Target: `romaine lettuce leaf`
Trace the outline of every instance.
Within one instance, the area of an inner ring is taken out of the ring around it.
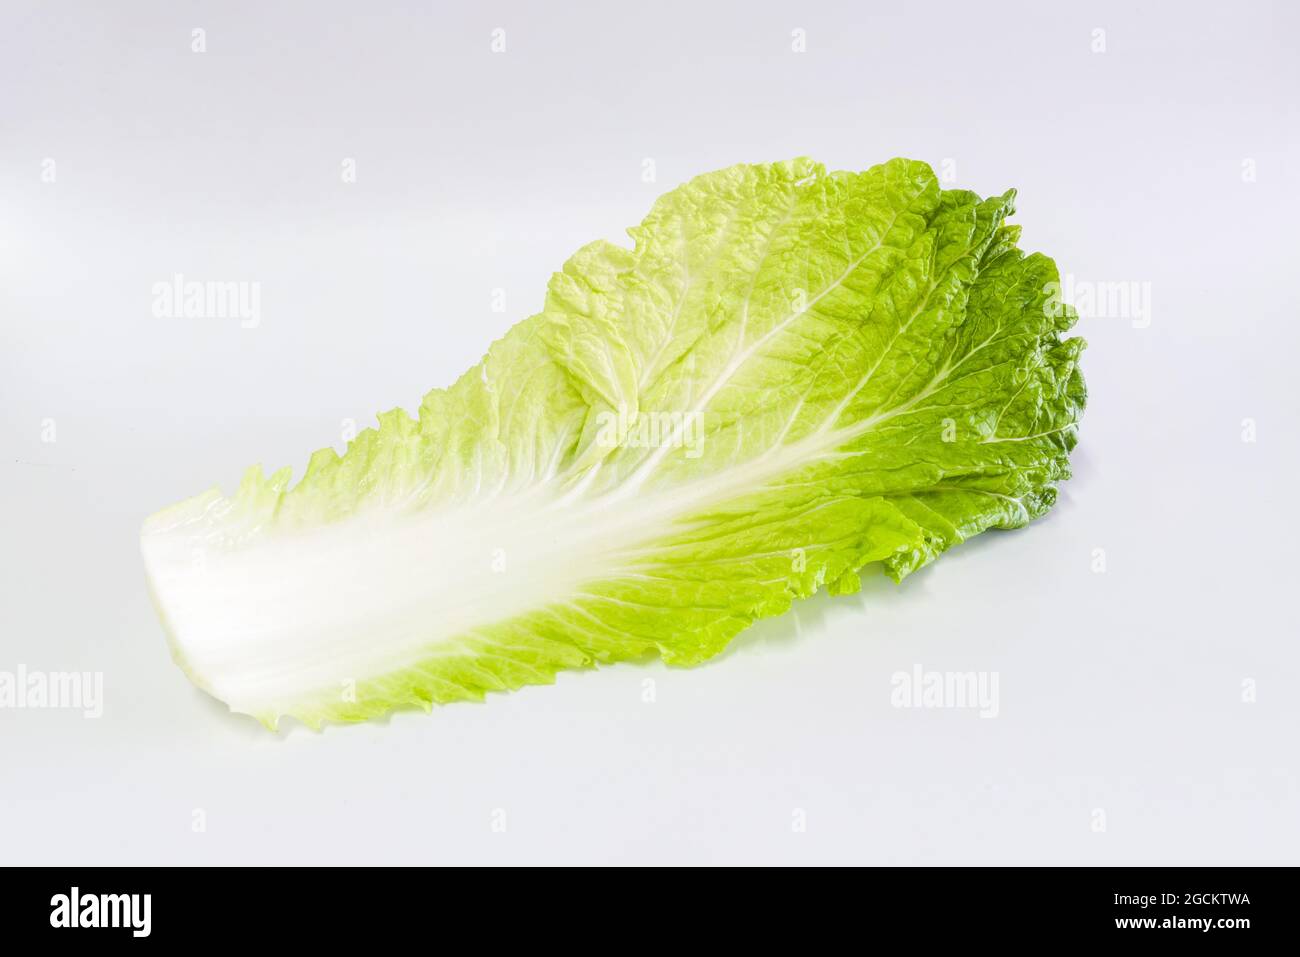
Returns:
[[[838,594],[856,591],[863,566],[877,564],[896,581],[984,529],[1020,527],[1049,509],[1068,467],[1086,391],[1077,366],[1083,340],[1061,338],[1075,318],[1046,292],[1059,277],[1051,259],[1018,250],[1012,191],[992,199],[941,187],[928,165],[899,158],[861,173],[830,172],[808,158],[708,173],[662,197],[632,234],[633,249],[598,241],[579,250],[553,279],[542,312],[517,324],[451,387],[428,392],[415,417],[391,410],[340,454],[315,452],[301,481],[251,468],[231,498],[214,489],[148,518],[141,541],[149,582],[175,658],[197,686],[273,728],[288,714],[314,727],[553,681],[558,670],[655,655],[688,666],[715,655],[744,628],[825,587]]]

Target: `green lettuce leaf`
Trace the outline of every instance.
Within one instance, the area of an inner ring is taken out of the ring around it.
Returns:
[[[142,547],[151,588],[176,661],[199,687],[272,728],[287,714],[308,723],[363,720],[406,706],[424,707],[553,680],[557,671],[657,654],[672,665],[704,662],[759,617],[778,615],[824,586],[837,595],[856,591],[863,566],[876,564],[897,581],[985,528],[1017,528],[1048,511],[1068,470],[1086,390],[1077,366],[1083,340],[1061,338],[1075,317],[1049,294],[1059,275],[1051,259],[1018,250],[1012,192],[989,198],[943,188],[925,163],[896,159],[861,173],[835,172],[801,159],[707,173],[662,197],[632,234],[633,249],[601,241],[584,247],[552,278],[543,312],[519,323],[452,387],[430,391],[414,417],[394,409],[351,442],[344,456],[323,448],[293,487],[287,468],[267,477],[254,466],[231,498],[214,489],[154,514],[143,526]]]

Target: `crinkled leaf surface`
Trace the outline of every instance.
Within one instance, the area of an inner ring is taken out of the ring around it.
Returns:
[[[214,489],[164,510],[146,521],[141,542],[150,584],[176,660],[199,687],[273,728],[285,714],[315,726],[552,681],[558,670],[657,654],[671,664],[694,664],[715,655],[741,630],[825,586],[837,594],[856,591],[863,566],[876,563],[897,580],[984,529],[1019,527],[1050,509],[1067,466],[1086,392],[1077,365],[1083,342],[1061,337],[1075,318],[1046,292],[1059,276],[1052,260],[1017,249],[1018,227],[1005,225],[1015,194],[987,198],[941,187],[927,164],[898,159],[859,173],[834,172],[804,159],[767,165],[743,165],[704,175],[662,197],[625,247],[598,241],[578,251],[552,279],[543,312],[519,323],[450,388],[430,391],[414,417],[395,409],[338,453],[321,449],[292,488],[288,469],[266,477],[254,466],[231,498]]]

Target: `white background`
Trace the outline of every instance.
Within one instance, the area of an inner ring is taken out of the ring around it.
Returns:
[[[1295,552],[1300,130],[1297,6],[1289,3],[639,3],[633,4],[57,3],[2,1],[0,33],[0,667],[104,672],[105,715],[0,709],[0,863],[754,862],[969,863],[1297,863],[1300,850]],[[248,463],[303,466],[311,449],[340,442],[340,427],[449,383],[511,325],[540,307],[548,274],[587,240],[620,237],[661,191],[710,168],[803,155],[857,170],[899,154],[955,167],[956,184],[987,194],[1018,186],[1024,247],[1046,251],[1081,282],[1149,282],[1152,319],[1085,317],[1090,405],[1058,509],[1028,530],[984,535],[898,587],[873,577],[860,597],[815,600],[742,636],[718,661],[691,671],[633,664],[562,676],[556,685],[360,726],[272,735],[197,692],[170,661],[144,585],[136,535],[147,513],[218,483],[229,490]],[[892,708],[890,676],[914,667],[999,672],[1000,716]],[[262,323],[154,318],[151,286],[175,275],[261,283]],[[206,29],[207,53],[191,52],[191,29]],[[495,27],[506,29],[506,53],[489,51]],[[807,53],[791,51],[793,30],[806,30]],[[505,289],[506,312],[491,311],[492,290]]]

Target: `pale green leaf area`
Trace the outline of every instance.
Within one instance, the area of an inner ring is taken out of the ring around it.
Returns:
[[[737,166],[699,177],[662,197],[631,235],[633,248],[598,241],[578,251],[552,279],[543,311],[517,324],[453,385],[427,393],[415,417],[394,409],[350,443],[345,455],[321,449],[295,486],[286,468],[268,477],[254,466],[231,498],[214,489],[159,512],[144,523],[142,545],[149,581],[176,660],[197,686],[273,728],[288,714],[314,727],[553,681],[557,671],[655,655],[676,666],[709,660],[758,618],[780,614],[823,587],[838,595],[858,590],[863,567],[875,565],[897,581],[986,528],[1019,528],[1049,510],[1068,468],[1086,395],[1078,364],[1083,340],[1062,338],[1075,316],[1048,295],[1059,275],[1052,259],[1018,249],[1019,227],[1006,225],[1015,194],[983,199],[968,191],[942,189],[929,165],[900,158],[862,172],[830,172],[809,159]]]

